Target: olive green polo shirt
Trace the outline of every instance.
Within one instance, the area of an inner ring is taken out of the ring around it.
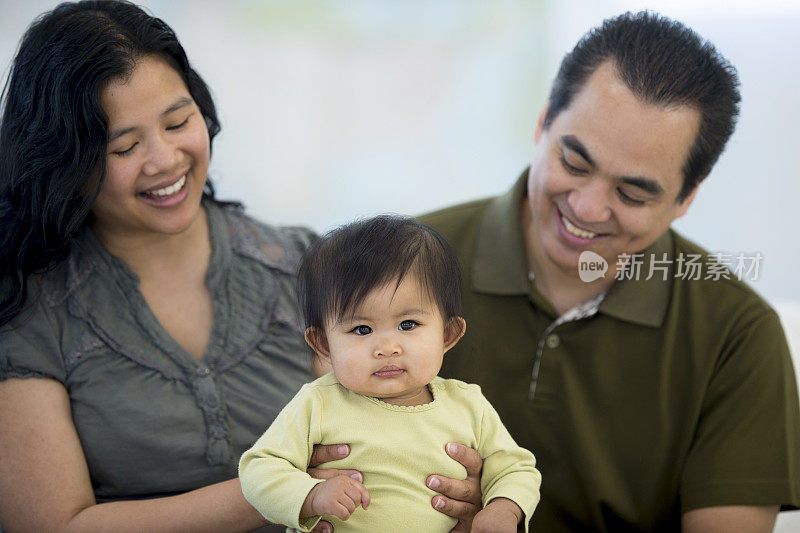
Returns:
[[[452,207],[420,218],[438,230],[455,246],[461,265],[467,335],[445,358],[441,375],[479,384],[516,440],[535,454],[542,475],[541,502],[533,517],[532,527],[544,532],[567,531],[678,530],[681,512],[716,505],[782,505],[787,509],[800,506],[800,412],[796,382],[785,337],[775,312],[750,288],[730,274],[728,279],[683,279],[677,258],[708,253],[670,229],[644,252],[645,259],[656,257],[654,276],[646,280],[651,263],[645,260],[640,278],[616,281],[606,296],[560,318],[529,280],[518,214],[525,189],[526,171],[507,194]]]

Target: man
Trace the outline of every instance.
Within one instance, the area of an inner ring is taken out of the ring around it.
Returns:
[[[771,531],[779,508],[800,507],[800,407],[786,340],[775,312],[739,279],[707,257],[707,253],[669,228],[672,221],[685,214],[734,128],[740,97],[735,69],[684,25],[651,13],[620,15],[588,33],[564,59],[536,128],[536,149],[531,165],[507,194],[446,209],[421,218],[442,232],[457,249],[462,266],[467,336],[446,358],[441,375],[479,383],[518,443],[535,453],[542,476],[542,499],[531,524],[543,532],[593,530]]]

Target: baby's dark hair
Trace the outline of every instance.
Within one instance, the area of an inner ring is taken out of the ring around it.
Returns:
[[[306,326],[323,330],[327,319],[339,320],[352,313],[372,290],[386,283],[394,281],[399,285],[403,278],[410,272],[416,275],[422,288],[437,305],[445,321],[461,315],[460,271],[455,253],[447,241],[434,230],[410,217],[391,215],[382,215],[344,225],[328,233],[307,251],[300,265],[298,281],[298,295]]]

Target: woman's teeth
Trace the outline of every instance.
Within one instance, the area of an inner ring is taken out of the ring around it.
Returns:
[[[164,188],[145,192],[144,194],[148,196],[161,198],[166,197],[173,195],[179,191],[183,188],[186,182],[186,175],[183,175],[178,181],[171,185]]]
[[[590,239],[595,237],[599,234],[583,230],[573,225],[567,218],[562,215],[562,220],[568,232],[578,237]]]

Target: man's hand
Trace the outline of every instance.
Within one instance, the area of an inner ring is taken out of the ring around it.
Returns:
[[[368,507],[370,502],[369,493],[363,484],[349,477],[343,476],[336,476],[318,484],[310,491],[303,504],[300,514],[301,518],[317,515],[324,516],[335,516],[342,520],[347,520],[360,504],[365,511]]]
[[[480,478],[483,461],[476,450],[460,444],[450,443],[445,447],[448,455],[463,465],[467,471],[467,476],[465,480],[458,480],[438,475],[432,475],[428,477],[426,483],[428,487],[440,494],[433,497],[431,503],[435,509],[447,515],[458,519],[457,525],[449,533],[466,533],[470,531],[473,519],[481,508],[481,501]]]
[[[324,445],[318,444],[314,446],[312,455],[309,461],[309,466],[306,472],[312,477],[318,479],[329,479],[338,476],[346,476],[363,482],[363,476],[359,471],[350,469],[335,469],[315,468],[322,464],[347,457],[350,453],[349,446],[345,444],[340,444]]]
[[[524,515],[522,509],[515,503],[511,500],[504,498],[495,498],[482,510],[477,513],[472,521],[471,533],[516,533],[518,525],[521,521]]]
[[[345,444],[323,445],[318,444],[314,446],[313,452],[309,462],[308,474],[317,479],[329,479],[338,476],[346,476],[363,483],[363,476],[358,470],[333,469],[315,468],[324,463],[347,457],[350,451],[349,446]],[[329,533],[333,532],[333,528],[331,524],[325,521],[320,521],[312,530],[313,533]]]

